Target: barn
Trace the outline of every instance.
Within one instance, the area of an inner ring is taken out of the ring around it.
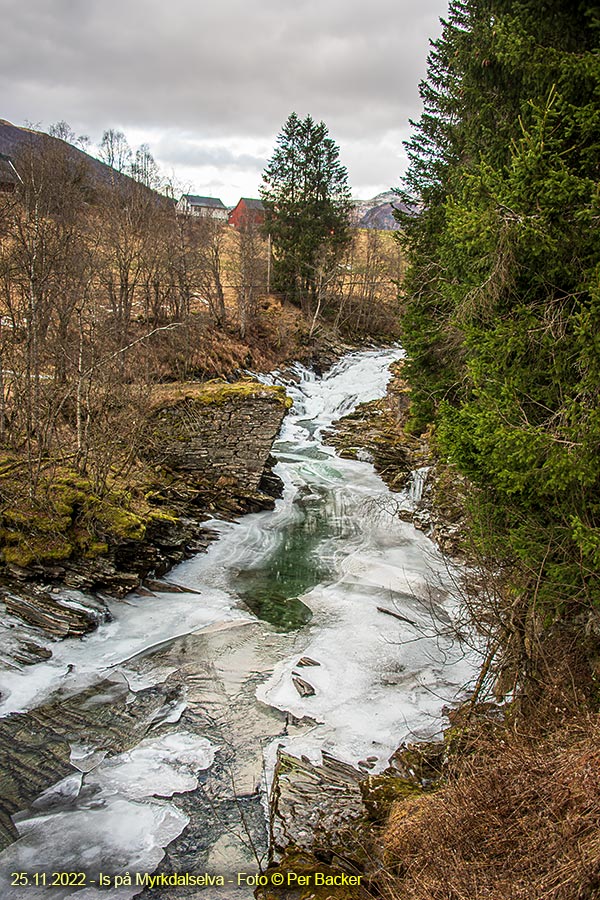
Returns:
[[[264,207],[262,201],[258,199],[245,198],[241,198],[229,215],[229,224],[237,228],[247,227],[250,224],[260,225],[264,222],[265,216]]]

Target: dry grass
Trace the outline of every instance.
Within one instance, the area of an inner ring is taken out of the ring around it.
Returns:
[[[461,761],[459,770],[448,785],[433,795],[394,805],[385,834],[385,861],[388,874],[382,892],[386,900],[588,900],[600,897],[600,715],[583,717],[548,736],[508,733],[483,739],[476,753]]]

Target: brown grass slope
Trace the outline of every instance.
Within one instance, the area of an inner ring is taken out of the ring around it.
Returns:
[[[600,897],[600,715],[582,715],[547,735],[534,732],[524,734],[512,729],[481,738],[474,753],[462,757],[447,785],[433,794],[394,805],[385,833],[385,861],[387,874],[382,892],[386,900],[593,900]]]

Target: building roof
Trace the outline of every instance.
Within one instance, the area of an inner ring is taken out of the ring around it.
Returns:
[[[198,195],[187,194],[183,196],[191,206],[197,206],[213,208],[226,209],[221,200],[217,198],[196,196]]]
[[[247,208],[259,211],[264,211],[264,206],[262,200],[258,199],[245,198],[241,198],[239,202],[244,202]]]

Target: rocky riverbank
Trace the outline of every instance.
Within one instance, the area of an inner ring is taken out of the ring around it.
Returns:
[[[7,611],[5,623],[21,620],[31,627],[26,639],[6,642],[2,655],[21,664],[35,662],[51,653],[40,639],[45,633],[55,639],[88,633],[109,617],[105,597],[120,597],[146,582],[147,588],[174,565],[207,548],[215,533],[202,524],[212,516],[229,517],[272,507],[282,487],[272,472],[271,446],[290,403],[283,389],[247,379],[231,384],[223,381],[159,386],[153,394],[148,440],[143,459],[136,460],[125,476],[115,477],[101,494],[91,479],[65,467],[41,472],[43,504],[19,496],[18,488],[19,469],[16,461],[6,461],[0,474],[6,497],[19,497],[19,501],[7,502],[0,516],[0,592]]]
[[[362,900],[377,895],[384,876],[383,828],[393,807],[399,804],[409,807],[417,799],[431,793],[441,781],[448,762],[448,751],[453,731],[442,741],[404,745],[391,757],[389,767],[381,773],[372,776],[365,767],[356,768],[324,754],[321,766],[304,759],[300,760],[280,752],[276,769],[271,804],[271,846],[275,861],[266,872],[269,883],[257,891],[258,900]]]
[[[318,712],[314,704],[330,698],[337,703],[354,676],[352,670],[345,671],[342,660],[323,647],[306,644],[307,634],[282,638],[272,634],[276,655],[281,661],[277,675],[273,674],[272,690],[283,689],[285,696],[279,701],[269,694],[260,694],[261,701],[256,700],[257,683],[263,688],[264,674],[273,669],[276,660],[266,655],[265,625],[246,625],[241,629],[237,626],[229,632],[220,626],[210,635],[205,629],[200,636],[192,633],[210,603],[219,604],[224,572],[231,570],[232,583],[239,589],[241,582],[238,570],[245,567],[238,553],[243,544],[244,523],[232,524],[210,554],[203,556],[179,570],[181,582],[197,586],[202,594],[197,605],[194,597],[188,598],[188,613],[193,612],[194,624],[179,622],[168,641],[163,641],[164,631],[156,618],[143,622],[149,608],[154,608],[158,617],[169,615],[169,607],[177,605],[178,598],[151,596],[155,583],[147,578],[148,596],[141,596],[139,591],[124,604],[112,602],[116,625],[122,624],[123,612],[133,608],[129,618],[135,639],[125,654],[97,645],[105,630],[83,642],[60,642],[49,665],[56,666],[62,648],[80,647],[96,660],[90,641],[100,653],[103,667],[108,670],[111,683],[118,681],[142,699],[146,696],[136,685],[141,673],[133,672],[139,663],[142,668],[151,651],[154,666],[160,654],[168,670],[186,671],[182,681],[168,676],[164,684],[168,691],[162,702],[166,722],[176,721],[171,715],[187,703],[188,707],[181,720],[187,731],[209,738],[221,748],[225,736],[228,748],[235,746],[239,752],[241,769],[229,774],[224,769],[222,784],[211,786],[208,799],[201,794],[182,798],[189,821],[188,830],[169,849],[164,869],[182,870],[193,856],[194,866],[213,865],[220,870],[209,844],[216,843],[224,859],[230,860],[232,852],[226,833],[212,829],[208,840],[206,825],[208,809],[215,805],[215,796],[223,800],[222,812],[228,823],[238,808],[243,807],[243,829],[251,817],[254,843],[256,830],[258,843],[252,845],[263,847],[263,838],[258,827],[260,800],[256,788],[262,757],[260,744],[249,727],[249,716],[261,711],[260,722],[264,719],[264,710],[282,710],[272,714],[267,734],[284,743],[292,742],[287,751],[280,747],[272,802],[271,845],[280,863],[279,872],[306,873],[302,888],[310,885],[316,897],[339,896],[355,896],[359,885],[357,880],[374,878],[378,855],[367,841],[377,835],[380,822],[393,799],[419,796],[425,786],[412,781],[410,776],[391,765],[385,775],[378,773],[394,746],[389,736],[399,732],[414,706],[418,707],[416,720],[411,718],[410,729],[418,730],[426,713],[428,699],[423,692],[418,673],[422,671],[420,651],[400,661],[395,648],[385,659],[381,658],[381,640],[400,641],[404,631],[419,627],[417,620],[422,612],[417,596],[412,597],[415,606],[406,611],[412,620],[382,606],[376,585],[389,585],[386,562],[381,555],[387,539],[395,546],[403,541],[414,542],[421,548],[428,543],[395,518],[385,526],[381,523],[382,510],[375,513],[369,502],[372,496],[375,506],[381,502],[395,502],[368,467],[338,460],[332,468],[333,457],[306,446],[306,438],[298,439],[297,461],[285,439],[278,451],[288,455],[297,475],[307,472],[311,479],[304,492],[299,492],[299,502],[289,511],[292,524],[297,522],[297,513],[308,516],[306,498],[310,498],[308,505],[320,503],[307,523],[306,532],[312,542],[314,536],[310,521],[324,525],[323,514],[330,515],[339,551],[347,551],[348,542],[357,537],[352,522],[357,513],[360,517],[360,527],[364,532],[364,540],[359,540],[354,550],[360,548],[362,564],[367,563],[370,547],[374,551],[375,566],[372,575],[375,580],[361,579],[361,569],[347,569],[353,600],[347,595],[345,607],[343,595],[328,596],[327,589],[320,598],[318,591],[314,598],[314,614],[322,619],[313,636],[321,634],[330,623],[329,608],[336,625],[338,637],[332,646],[344,642],[345,658],[355,659],[357,673],[370,671],[374,679],[369,690],[360,676],[361,690],[341,712],[345,716],[354,710],[357,738],[361,748],[359,755],[350,754],[342,757],[353,761],[355,765],[342,762],[324,748],[322,763],[316,764],[321,754],[313,755],[311,761],[301,754],[311,751],[303,744],[297,752],[292,743],[296,738],[295,730],[304,731],[309,742],[313,726],[319,729],[319,720],[330,714]],[[198,387],[185,387],[159,399],[156,408],[161,410],[162,421],[156,435],[165,437],[165,443],[150,441],[147,452],[147,465],[164,466],[168,457],[171,466],[179,451],[178,464],[188,467],[188,473],[173,474],[173,500],[177,500],[175,492],[189,489],[189,479],[210,480],[206,457],[188,458],[190,431],[196,435],[204,407],[210,412],[210,430],[231,425],[229,390],[216,385],[208,390],[214,394],[212,403],[206,403],[206,397],[197,396]],[[312,436],[310,428],[318,421],[321,405],[326,395],[333,409],[349,409],[338,387],[328,387],[326,382],[313,382],[309,377],[305,386],[308,394],[299,396],[298,409],[290,431],[302,423],[306,426],[303,435]],[[73,666],[70,658],[62,657],[64,665],[49,673],[54,679],[54,695],[61,695],[43,721],[63,722],[63,702],[71,709],[69,694],[74,684],[85,685],[85,661],[79,653]],[[378,723],[385,731],[384,752],[372,757],[375,720],[371,721],[371,712],[366,710],[356,714],[364,697],[369,696],[368,704],[385,714],[384,695],[388,696],[390,709],[397,690],[402,698],[403,686],[408,709],[394,712],[392,728]],[[29,750],[31,723],[27,718],[19,758],[25,761],[15,785],[7,784],[6,796],[15,796],[16,800],[5,811],[6,841],[11,841],[10,818],[13,810],[27,804],[31,798],[27,792],[26,771],[28,760],[37,751]],[[83,708],[67,714],[70,732],[83,738],[94,720],[97,699],[83,693]],[[414,571],[416,581],[406,574],[406,564],[413,572],[411,557],[389,553],[389,566],[399,565],[398,600],[418,584],[427,592],[427,583],[419,580],[420,564]],[[321,478],[333,479],[336,486],[347,468],[351,488],[358,481],[363,490],[347,498],[335,490],[330,503],[315,490],[322,490]],[[34,794],[46,783],[51,784],[54,771],[62,772],[63,748],[59,739],[40,776],[41,782],[33,785]],[[80,596],[73,591],[67,594],[52,594],[62,608],[81,609]],[[215,667],[220,669],[226,663],[232,669],[223,682],[224,688],[222,699],[215,696]],[[307,657],[320,660],[313,678],[302,669],[303,678],[299,679],[294,665],[287,674],[289,660],[295,660],[297,666],[316,665],[305,661]],[[256,635],[257,645],[251,661],[237,659],[235,649],[242,650],[251,635]],[[309,708],[304,712],[297,710],[294,701],[287,697],[287,685],[302,698],[309,697]],[[198,732],[189,713],[190,698],[198,696],[197,712],[202,715],[202,726]],[[369,607],[363,611],[371,624],[364,632],[356,626],[355,611],[357,605]],[[198,581],[190,574],[195,566],[213,565],[214,582],[206,571]],[[343,371],[346,389],[358,381],[355,368],[348,366]],[[13,709],[26,708],[17,693],[25,686],[13,679],[15,690]],[[103,684],[100,693],[107,696],[107,709],[113,705],[113,687]],[[238,716],[242,681],[248,705]],[[322,873],[323,881],[317,885],[307,877],[311,871]],[[113,671],[115,659],[127,661],[125,672]],[[237,726],[221,734],[218,728],[232,722],[233,709]],[[175,512],[172,506],[167,507],[163,499],[163,506],[158,507],[165,517]],[[207,660],[206,677],[200,678],[199,660]],[[253,746],[251,769],[245,768],[244,760],[250,761],[248,738]],[[270,773],[276,746],[269,748],[268,766]],[[269,402],[285,407],[280,390],[278,399],[272,396]],[[127,696],[126,707],[136,715],[133,698]],[[6,734],[6,747],[14,746],[14,735]],[[355,647],[348,635],[356,631],[359,639]],[[290,546],[304,546],[287,540],[284,544],[290,556]],[[433,683],[438,691],[442,688],[434,672]],[[376,636],[370,643],[366,639],[370,628]],[[251,537],[254,525],[249,519],[246,524]],[[350,631],[342,628],[345,613]],[[202,798],[201,815],[197,815],[198,800]],[[126,744],[113,752],[128,752]],[[325,415],[320,421],[330,422],[333,416]],[[261,393],[262,387],[254,386],[251,392]],[[282,476],[286,477],[285,463],[282,459]],[[205,731],[209,727],[218,726],[214,733]],[[359,561],[355,552],[350,555],[353,562]],[[114,640],[114,630],[111,624],[108,631]],[[425,733],[430,733],[427,722],[423,722]],[[397,534],[391,535],[392,526],[397,526]],[[239,790],[243,783],[244,790],[240,801]],[[388,456],[387,461],[390,472],[392,459]],[[248,390],[247,385],[239,387],[241,392]],[[211,647],[203,650],[207,639]],[[151,723],[157,721],[152,710]],[[274,582],[269,580],[269,595]],[[303,693],[306,685],[310,688],[308,694]],[[386,453],[383,441],[380,453]],[[369,667],[368,659],[377,660]],[[362,377],[369,375],[359,368]],[[242,865],[253,865],[250,859]],[[246,482],[246,490],[254,487]],[[218,492],[218,484],[210,489]],[[288,538],[295,536],[293,531],[288,533]],[[245,624],[243,614],[239,624]],[[426,615],[426,625],[432,621]],[[200,463],[205,466],[200,474]],[[254,561],[254,551],[249,560]],[[363,723],[367,721],[366,734]]]
[[[271,797],[270,821],[272,865],[267,874],[270,881],[256,892],[260,900],[362,900],[380,891],[387,878],[384,847],[384,826],[392,809],[410,811],[419,797],[425,797],[442,782],[461,744],[465,721],[473,714],[469,706],[451,715],[452,723],[442,740],[402,745],[391,757],[387,768],[375,776],[368,770],[374,765],[367,757],[355,767],[324,754],[321,766],[279,751]],[[431,447],[431,435],[416,437],[406,431],[409,401],[401,360],[390,367],[393,375],[384,398],[360,405],[353,413],[340,419],[324,439],[343,457],[370,461],[385,483],[399,496],[397,514],[433,539],[444,553],[460,558],[464,556],[464,483],[453,470],[436,459]]]

